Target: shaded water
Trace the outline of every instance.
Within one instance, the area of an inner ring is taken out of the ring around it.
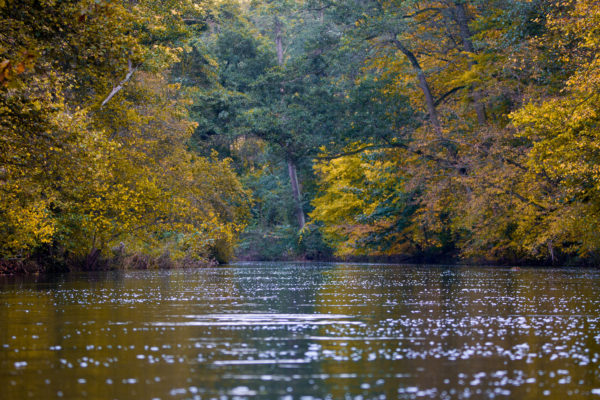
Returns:
[[[581,270],[480,268],[335,264],[241,264],[237,266],[192,270],[117,272],[30,278],[0,278],[0,398],[211,399],[273,398],[290,399],[343,398],[362,399],[466,398],[563,399],[567,397],[600,399],[600,270]]]

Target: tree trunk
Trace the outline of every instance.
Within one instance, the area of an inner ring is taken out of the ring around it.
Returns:
[[[472,35],[468,26],[468,21],[465,8],[463,2],[455,1],[455,10],[454,14],[456,22],[459,28],[461,38],[463,43],[463,47],[465,51],[474,54],[475,52],[473,44],[471,39]],[[473,90],[474,108],[476,112],[479,125],[486,125],[486,120],[485,107],[481,100],[482,98],[481,93],[477,90]],[[472,58],[469,62],[469,66],[473,66],[477,64]]]
[[[288,169],[294,202],[297,220],[300,230],[305,226],[305,218],[302,203],[302,196],[297,175],[297,169],[295,164],[289,156],[287,160]],[[282,67],[284,62],[281,26],[281,23],[277,17],[275,17],[275,41],[278,61],[278,65]],[[280,88],[282,96],[284,92],[283,84]]]
[[[101,252],[100,250],[94,247],[93,247],[87,255],[84,261],[84,270],[93,270],[96,268],[98,260],[100,256]]]
[[[290,178],[295,205],[297,221],[301,229],[305,226],[305,218],[303,209],[302,204],[302,197],[300,188],[297,176],[297,171],[296,166],[292,160],[288,158],[287,162],[288,166],[288,171]]]
[[[549,240],[547,243],[548,250],[550,258],[552,265],[555,265],[557,260],[552,240]]]
[[[281,23],[277,17],[275,17],[275,37],[277,56],[278,60],[278,64],[280,67],[283,66],[283,47],[282,42]]]
[[[395,45],[408,59],[417,75],[419,82],[419,86],[424,94],[430,122],[436,134],[440,138],[444,137],[436,108],[434,99],[424,73],[415,55],[409,50],[398,40],[394,38],[392,41]]]

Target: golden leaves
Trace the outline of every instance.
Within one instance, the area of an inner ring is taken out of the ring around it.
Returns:
[[[0,87],[2,118],[0,128],[0,257],[15,255],[25,256],[37,246],[52,242],[73,256],[82,256],[91,248],[106,250],[116,242],[125,241],[127,250],[149,252],[168,247],[183,257],[191,240],[201,244],[194,256],[208,258],[211,241],[219,241],[220,251],[226,253],[245,223],[247,197],[228,161],[192,157],[186,146],[194,125],[186,118],[189,100],[182,97],[180,84],[167,82],[167,70],[182,52],[182,48],[163,39],[157,47],[142,43],[147,39],[134,29],[134,24],[143,24],[161,9],[154,10],[145,2],[138,2],[136,10],[147,13],[139,17],[118,2],[101,2],[102,11],[91,0],[77,3],[49,3],[52,9],[38,15],[37,20],[15,25],[14,36],[26,51],[0,48],[0,83],[11,79],[11,88]],[[119,99],[99,111],[97,99],[114,85],[114,76],[121,76],[128,61],[145,64],[119,94]],[[169,29],[180,29],[184,24],[163,25],[159,20],[151,26],[153,35],[167,35]],[[48,35],[34,35],[33,28],[49,31]],[[178,11],[163,18],[181,19]],[[33,55],[34,50],[39,55],[33,71]]]

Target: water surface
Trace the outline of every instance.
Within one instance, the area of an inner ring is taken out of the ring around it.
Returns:
[[[241,399],[245,398],[292,399],[359,399],[476,398],[531,399],[600,398],[600,270],[526,269],[340,264],[254,263],[215,268],[190,270],[87,273],[53,276],[0,278],[0,385],[3,399],[50,398],[79,399]]]

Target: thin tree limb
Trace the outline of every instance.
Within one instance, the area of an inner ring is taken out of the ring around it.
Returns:
[[[435,99],[434,105],[437,106],[443,102],[447,97],[464,88],[465,88],[464,84],[463,86],[459,86],[452,89],[445,93],[436,100]]]
[[[119,91],[123,89],[124,85],[129,81],[134,73],[137,69],[137,67],[133,67],[132,64],[131,60],[128,60],[128,72],[125,77],[118,85],[114,87],[110,94],[105,98],[101,104],[101,108],[105,106]]]

